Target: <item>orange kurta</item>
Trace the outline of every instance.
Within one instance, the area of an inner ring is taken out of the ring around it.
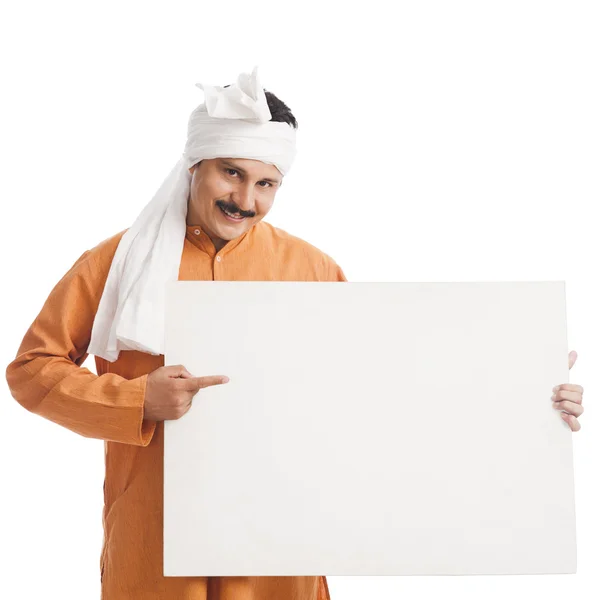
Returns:
[[[113,364],[95,356],[98,376],[81,365],[86,358],[93,323],[113,256],[124,231],[83,254],[54,288],[23,340],[16,358],[7,368],[7,380],[14,398],[27,409],[84,436],[105,440],[104,541],[101,557],[102,598],[106,600],[323,600],[329,598],[325,577],[311,575],[304,577],[164,577],[162,568],[163,526],[163,423],[143,420],[143,406],[147,374],[164,365],[164,357],[124,350]],[[265,222],[259,222],[243,235],[229,242],[218,253],[207,234],[198,227],[188,226],[179,273],[179,280],[313,281],[346,281],[342,270],[330,257],[311,245]],[[199,376],[215,373],[193,373]]]

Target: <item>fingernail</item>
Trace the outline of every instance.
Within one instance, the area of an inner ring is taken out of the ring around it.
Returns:
[[[558,390],[560,386],[558,385],[554,387],[553,390],[554,391],[558,391]]]
[[[225,383],[229,382],[229,378],[225,376],[225,377],[222,378],[222,381]]]

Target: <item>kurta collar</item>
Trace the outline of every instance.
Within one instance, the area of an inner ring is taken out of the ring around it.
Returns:
[[[208,234],[204,231],[202,227],[195,225],[186,225],[186,237],[191,243],[204,252],[208,254],[211,258],[215,257],[217,253],[214,245]],[[220,250],[219,254],[223,256],[233,250],[255,230],[257,223],[242,235],[230,241]]]

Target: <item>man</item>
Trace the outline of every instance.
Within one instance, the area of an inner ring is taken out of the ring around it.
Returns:
[[[185,154],[133,226],[84,253],[52,291],[40,313],[24,337],[15,360],[7,367],[7,379],[13,395],[24,407],[82,435],[105,440],[106,462],[104,524],[105,537],[101,560],[103,600],[137,599],[240,600],[324,600],[329,597],[325,577],[163,577],[162,572],[163,454],[163,421],[185,415],[196,393],[206,386],[228,383],[225,375],[194,376],[181,365],[164,366],[162,348],[164,285],[167,280],[232,280],[347,281],[336,261],[309,244],[264,222],[294,155],[296,120],[287,106],[260,86],[255,69],[251,76],[241,74],[236,85],[223,88],[204,87],[206,102],[191,114]],[[580,386],[564,384],[557,393],[560,408],[568,412],[572,428],[582,411]],[[80,366],[89,353],[95,354],[98,376]]]

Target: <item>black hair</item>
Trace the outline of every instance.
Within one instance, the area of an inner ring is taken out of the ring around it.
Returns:
[[[292,113],[289,107],[274,94],[263,88],[266,98],[268,106],[272,116],[270,121],[283,122],[287,123],[295,129],[299,127],[296,119]],[[230,86],[226,85],[225,88]]]

